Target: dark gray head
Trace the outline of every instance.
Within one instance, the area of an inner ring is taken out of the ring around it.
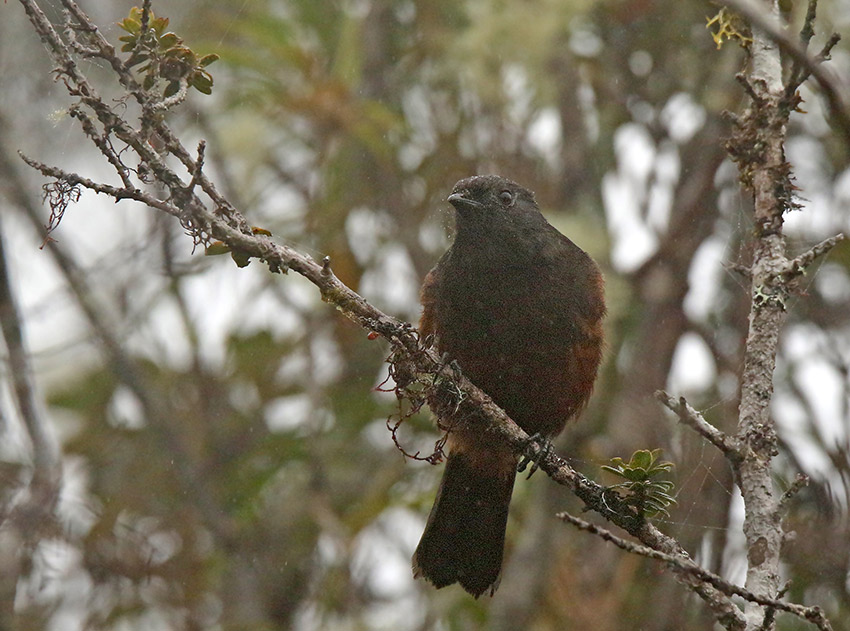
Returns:
[[[498,221],[497,217],[504,217],[540,212],[532,192],[509,179],[494,175],[479,175],[463,179],[456,183],[451,194],[447,199],[457,211],[459,223],[466,219],[473,220]]]
[[[534,262],[553,261],[576,251],[580,260],[588,257],[566,237],[549,224],[540,211],[532,192],[511,180],[496,175],[483,175],[461,179],[446,200],[454,206],[457,228],[450,258],[468,265],[475,261],[491,267],[495,265],[528,265]],[[572,260],[577,260],[574,254]]]

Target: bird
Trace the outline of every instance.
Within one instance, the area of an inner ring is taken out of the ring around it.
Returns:
[[[441,357],[456,363],[465,376],[494,400],[526,433],[551,441],[585,406],[591,394],[603,354],[604,282],[599,267],[590,256],[545,220],[532,192],[513,181],[497,175],[478,175],[459,180],[446,200],[455,208],[455,235],[452,243],[423,281],[420,296],[423,309],[418,329],[425,340],[430,338]],[[425,529],[412,559],[413,575],[441,588],[456,583],[474,597],[495,593],[500,579],[509,507],[518,465],[517,455],[500,439],[477,428],[450,428],[445,445],[446,465]]]

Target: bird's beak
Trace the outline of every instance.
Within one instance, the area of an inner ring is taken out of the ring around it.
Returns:
[[[462,192],[454,192],[448,196],[447,201],[451,204],[461,213],[463,210],[480,208],[482,204],[467,197],[466,198]]]

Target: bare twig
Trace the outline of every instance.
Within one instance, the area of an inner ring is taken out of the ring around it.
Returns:
[[[99,183],[71,172],[41,163],[22,154],[19,154],[26,163],[46,176],[66,182],[73,186],[82,186],[95,192],[107,195],[116,200],[128,199],[137,201],[177,217],[181,217],[181,211],[173,205],[158,199],[151,194],[134,187],[130,188],[118,188],[110,185]]]
[[[792,498],[797,495],[801,489],[807,486],[809,482],[809,477],[802,473],[797,473],[794,481],[782,495],[780,499],[780,508],[784,509]]]
[[[666,407],[678,415],[681,422],[690,427],[714,445],[730,459],[736,461],[741,460],[743,446],[734,439],[712,425],[696,410],[688,404],[684,397],[676,399],[663,390],[655,391],[655,397]]]
[[[758,631],[769,631],[774,628],[775,620],[776,608],[772,606],[768,606],[766,609],[765,616],[762,624]],[[789,579],[777,595],[777,599],[783,598],[791,586],[792,581]]]
[[[762,597],[746,589],[742,588],[703,568],[690,559],[667,554],[621,538],[603,528],[565,512],[561,512],[556,516],[564,521],[605,540],[628,552],[667,563],[672,568],[681,572],[692,575],[699,580],[710,584],[719,591],[728,596],[738,596],[746,600],[768,608],[768,610],[779,610],[796,615],[814,624],[824,631],[831,631],[831,624],[819,607],[807,607],[771,598]]]
[[[804,274],[809,266],[818,258],[826,254],[841,241],[846,237],[842,232],[817,244],[804,253],[789,261],[787,274],[792,278]]]

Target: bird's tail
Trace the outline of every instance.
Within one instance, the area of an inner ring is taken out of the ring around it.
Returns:
[[[424,532],[412,560],[414,577],[426,579],[439,588],[458,582],[468,592],[476,597],[489,590],[492,596],[498,586],[502,562],[507,518],[516,471],[516,461],[511,453],[495,446],[469,445],[470,449],[453,449],[448,457],[444,474]]]

